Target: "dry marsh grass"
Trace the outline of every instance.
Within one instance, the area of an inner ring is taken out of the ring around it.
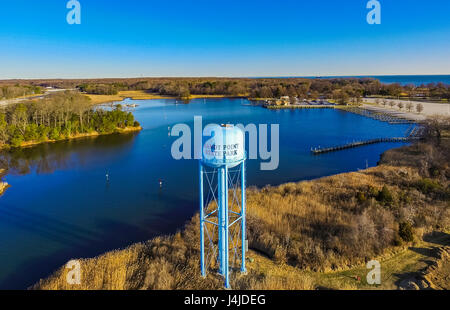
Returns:
[[[130,98],[134,100],[138,100],[161,99],[165,99],[173,97],[163,96],[147,92],[143,90],[137,90],[133,91],[121,91],[116,95],[101,95],[85,94],[91,99],[91,103],[95,105],[105,103],[107,103],[124,100],[126,98]]]

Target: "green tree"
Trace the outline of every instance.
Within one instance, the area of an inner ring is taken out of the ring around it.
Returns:
[[[403,222],[399,224],[399,235],[404,241],[408,242],[412,242],[414,239],[414,231],[412,225],[408,222]]]
[[[6,144],[8,140],[9,137],[8,132],[8,125],[6,121],[6,115],[2,113],[0,113],[0,144]]]
[[[129,113],[127,114],[126,125],[130,127],[134,126],[135,119],[133,114],[131,113]]]
[[[388,186],[383,186],[382,190],[378,192],[377,199],[378,201],[385,204],[389,204],[393,202],[393,198],[391,193],[387,187]]]
[[[31,124],[27,126],[26,129],[24,136],[24,140],[27,141],[34,141],[39,139],[39,133],[38,129],[39,129],[38,125],[34,124]]]
[[[50,131],[49,135],[49,139],[54,140],[59,140],[60,138],[60,132],[59,128],[55,127],[53,127]]]

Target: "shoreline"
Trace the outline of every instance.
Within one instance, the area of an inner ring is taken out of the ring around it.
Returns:
[[[151,93],[144,91],[121,91],[116,95],[105,95],[83,94],[89,97],[94,105],[101,104],[105,104],[114,102],[118,102],[122,101],[126,99],[137,100],[152,100],[163,99],[184,100],[203,99],[226,98],[248,98],[244,95],[233,96],[227,95],[210,95],[204,94],[202,95],[192,94],[187,98],[182,99],[175,96],[164,95],[160,95],[155,93]]]
[[[4,150],[15,149],[28,148],[43,144],[61,142],[93,137],[103,136],[115,134],[123,134],[142,131],[140,130],[144,129],[140,126],[136,127],[116,128],[115,131],[108,133],[100,133],[95,131],[88,133],[84,133],[73,135],[69,137],[61,139],[56,140],[48,139],[44,141],[31,141],[23,142],[20,146],[16,147],[12,147],[8,145],[4,145],[0,146],[0,151]]]
[[[0,198],[2,195],[10,185],[6,182],[2,181],[2,179],[6,174],[6,170],[1,168],[0,169]]]
[[[270,110],[297,109],[330,109],[341,110],[345,111],[355,107],[375,113],[382,113],[394,118],[412,121],[417,122],[423,122],[428,118],[436,114],[420,114],[412,112],[402,111],[386,107],[369,104],[363,104],[358,106],[346,105],[348,106],[340,105],[285,105],[281,106],[271,105],[264,105],[263,107]],[[450,115],[445,113],[446,105],[441,108],[441,113],[437,113],[437,115],[441,115],[446,116]],[[450,111],[450,105],[446,104],[449,106],[448,108]]]

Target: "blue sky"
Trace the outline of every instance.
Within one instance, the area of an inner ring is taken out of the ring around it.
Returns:
[[[412,74],[450,74],[450,0],[421,1],[415,0],[381,0],[382,25],[369,25],[366,21],[366,0],[322,0],[318,1],[286,0],[229,0],[225,1],[209,0],[158,0],[81,0],[81,25],[69,25],[66,21],[66,0],[0,0],[0,78],[79,78],[102,77],[179,76],[304,76]]]

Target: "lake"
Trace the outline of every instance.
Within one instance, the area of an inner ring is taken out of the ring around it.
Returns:
[[[136,134],[114,135],[41,145],[32,148],[19,150],[10,155],[16,171],[5,178],[11,186],[0,199],[0,289],[24,289],[51,273],[72,258],[92,257],[113,249],[125,247],[133,243],[150,239],[156,235],[172,233],[179,229],[198,211],[197,162],[193,160],[177,161],[171,158],[170,148],[175,138],[169,136],[169,128],[178,123],[193,125],[194,115],[203,116],[203,123],[280,124],[280,167],[273,171],[259,171],[259,160],[249,160],[247,173],[249,186],[275,185],[287,182],[305,180],[359,169],[376,165],[381,153],[391,148],[398,147],[401,143],[377,144],[313,157],[310,151],[311,147],[333,145],[361,139],[403,136],[409,125],[393,125],[339,110],[327,109],[283,110],[274,111],[251,105],[246,99],[197,99],[188,104],[176,104],[174,100],[125,101],[138,104],[134,114],[143,127],[143,131]],[[159,179],[163,180],[163,189],[159,185]]]

